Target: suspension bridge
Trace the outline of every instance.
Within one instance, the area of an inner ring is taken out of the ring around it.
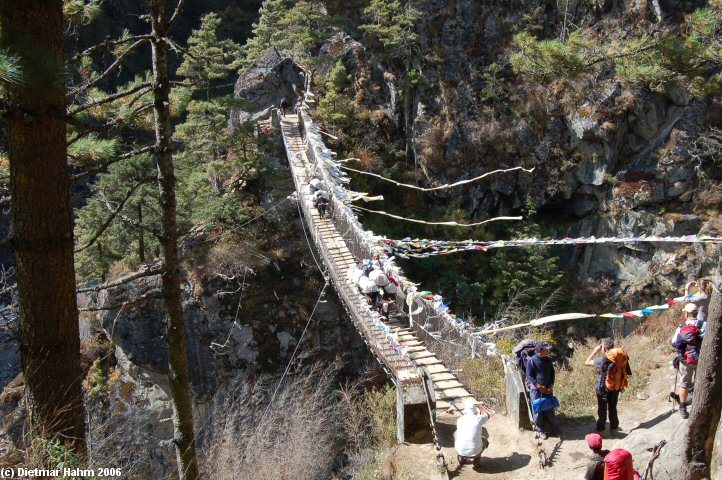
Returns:
[[[306,113],[302,111],[297,114],[287,115],[280,119],[280,126],[304,224],[304,232],[317,251],[326,279],[334,288],[350,319],[370,350],[397,387],[398,441],[433,429],[433,419],[437,415],[459,415],[468,401],[477,402],[469,391],[429,347],[435,342],[432,332],[441,326],[434,323],[439,317],[433,305],[419,296],[407,298],[415,293],[401,282],[396,302],[399,312],[386,318],[380,318],[368,308],[366,301],[345,275],[349,267],[378,252],[378,248],[370,239],[370,233],[364,230],[344,197],[347,193],[340,180],[328,167],[327,161],[333,154],[325,146],[318,130]],[[312,177],[322,178],[330,189],[329,210],[325,218],[321,218],[311,199],[307,185]],[[402,277],[398,268],[391,259],[382,254],[381,261],[384,270],[396,278]]]

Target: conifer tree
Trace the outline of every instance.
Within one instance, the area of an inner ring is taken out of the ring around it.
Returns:
[[[63,5],[62,0],[2,0],[0,4],[2,75],[6,83],[7,107],[4,117],[7,124],[7,136],[10,147],[10,174],[12,198],[12,226],[11,243],[14,249],[19,297],[20,337],[26,397],[32,437],[37,438],[55,437],[82,456],[85,450],[85,425],[79,356],[79,334],[73,255],[72,215],[69,194],[69,180],[66,151],[66,105]]]
[[[176,9],[170,19],[166,18],[165,0],[148,0],[150,8],[153,82],[152,87],[155,134],[155,153],[157,162],[161,212],[161,246],[165,267],[161,280],[161,292],[165,303],[167,327],[166,332],[169,361],[169,376],[173,409],[174,439],[179,477],[183,480],[196,480],[199,476],[193,418],[193,399],[189,371],[182,300],[176,204],[176,180],[173,161],[170,101],[171,83],[168,67],[168,34],[184,2],[180,0]]]
[[[530,307],[537,307],[543,304],[562,284],[564,276],[558,265],[559,258],[551,254],[551,249],[547,247],[530,247],[526,249],[503,249],[495,254],[491,262],[494,273],[493,288],[494,294],[492,301],[497,308],[509,300],[509,293],[522,293],[521,303]],[[541,230],[538,224],[533,221],[536,213],[532,200],[528,197],[525,209],[525,225],[520,228],[514,228],[510,234],[511,238],[542,238]]]

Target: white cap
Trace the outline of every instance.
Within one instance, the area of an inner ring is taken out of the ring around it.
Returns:
[[[698,311],[698,307],[696,304],[692,303],[687,303],[684,307],[684,311],[687,312],[691,313],[695,313]]]
[[[477,409],[475,404],[476,403],[470,400],[465,403],[465,405],[463,411],[464,414],[477,414]]]

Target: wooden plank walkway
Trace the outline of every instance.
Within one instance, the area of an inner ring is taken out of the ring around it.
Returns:
[[[355,287],[349,283],[346,274],[348,267],[356,264],[361,260],[354,257],[329,215],[322,219],[310,202],[306,191],[312,167],[306,154],[306,147],[299,131],[298,117],[294,115],[286,115],[281,122],[282,133],[289,150],[289,162],[298,194],[299,202],[308,202],[303,210],[306,214],[304,219],[329,274],[356,327],[378,360],[391,375],[397,375],[403,369],[417,369],[398,354],[388,343],[384,334],[379,331],[365,307],[365,300]],[[409,355],[417,364],[426,368],[430,375],[433,383],[436,397],[438,414],[459,414],[468,400],[476,401],[454,374],[433,353],[427,349],[408,326],[404,317],[387,322],[401,345],[410,345]]]

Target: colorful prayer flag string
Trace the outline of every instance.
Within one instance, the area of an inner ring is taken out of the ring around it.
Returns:
[[[424,258],[467,251],[487,251],[493,249],[516,247],[565,245],[608,244],[639,243],[643,242],[652,243],[691,243],[722,244],[722,237],[688,235],[675,237],[669,236],[601,237],[590,237],[555,239],[546,239],[528,238],[508,240],[483,241],[473,240],[454,241],[406,238],[399,240],[394,240],[383,237],[375,237],[376,241],[388,252],[403,258]]]

